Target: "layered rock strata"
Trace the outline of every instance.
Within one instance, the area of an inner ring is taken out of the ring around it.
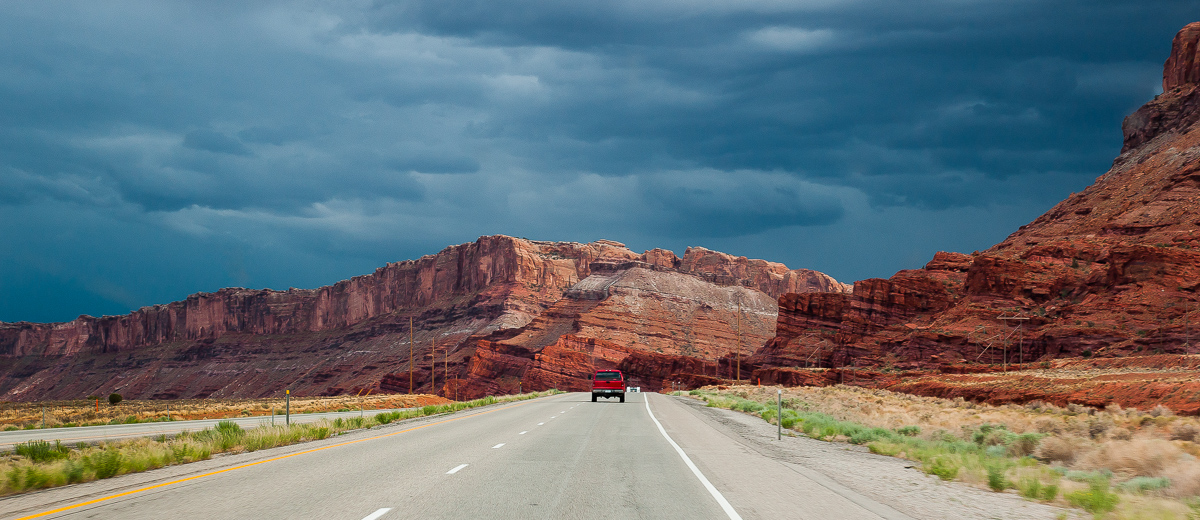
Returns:
[[[184,301],[144,308],[123,316],[88,317],[57,324],[13,323],[0,325],[0,399],[23,400],[77,397],[116,391],[130,398],[250,397],[270,395],[288,388],[307,395],[412,390],[463,396],[498,390],[516,391],[525,375],[498,371],[494,381],[472,367],[486,365],[494,352],[489,341],[535,333],[526,325],[554,322],[522,354],[528,362],[566,333],[614,342],[633,351],[667,344],[662,340],[635,342],[636,337],[687,335],[683,321],[638,314],[644,297],[655,312],[670,306],[670,289],[630,292],[620,273],[639,272],[700,285],[719,293],[745,292],[748,306],[769,316],[747,326],[746,348],[772,335],[775,297],[792,290],[844,290],[843,285],[820,273],[693,248],[681,258],[661,248],[637,254],[617,242],[603,240],[587,244],[535,241],[492,235],[415,260],[389,264],[372,273],[318,289],[278,291],[235,288],[193,295]],[[563,320],[556,312],[585,316],[581,324]],[[719,352],[709,345],[693,353],[715,357]],[[700,322],[729,317],[699,312]],[[533,385],[556,383],[539,375]]]
[[[751,360],[767,377],[778,378],[782,368],[867,366],[892,369],[941,369],[949,365],[1017,363],[1076,356],[1121,356],[1190,352],[1200,318],[1200,137],[1200,103],[1196,54],[1200,26],[1197,22],[1179,32],[1164,68],[1164,93],[1124,120],[1124,150],[1108,171],[1082,192],[1074,194],[991,249],[971,254],[939,253],[922,269],[900,272],[891,278],[856,281],[852,294],[786,294],[780,298],[777,333]]]

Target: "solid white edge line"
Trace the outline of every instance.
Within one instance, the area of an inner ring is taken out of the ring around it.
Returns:
[[[392,508],[381,508],[364,518],[362,520],[376,520],[384,515],[389,512]]]
[[[731,520],[741,520],[740,516],[723,496],[700,471],[694,463],[682,449],[667,433],[664,428],[654,415],[650,408],[648,396],[646,396],[645,402],[647,411],[650,417],[656,425],[663,436],[681,457],[685,463],[718,503]]]
[[[505,443],[500,443],[492,447],[492,449],[496,449],[501,447],[505,445]]]
[[[470,464],[462,464],[460,465],[455,467],[447,472],[446,474],[454,474],[464,468],[468,466]]]

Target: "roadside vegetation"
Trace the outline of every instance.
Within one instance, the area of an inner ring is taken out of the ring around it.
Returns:
[[[492,404],[525,400],[560,393],[556,390],[545,391],[426,406],[345,419],[323,420],[315,423],[272,426],[267,422],[256,428],[244,429],[232,421],[222,421],[214,428],[168,436],[161,436],[95,444],[64,445],[59,441],[33,441],[17,444],[11,452],[0,454],[0,496],[135,473],[157,468],[209,459],[214,455],[249,452],[340,435],[352,430],[377,427],[408,419],[459,411]]]
[[[1193,417],[1179,417],[1163,406],[1145,412],[1111,405],[1103,411],[1076,405],[1061,407],[1039,402],[999,406],[917,396],[855,386],[785,388],[781,425],[792,435],[804,435],[815,439],[861,445],[876,454],[899,457],[919,462],[923,471],[944,480],[954,480],[999,492],[1017,493],[1026,499],[1081,508],[1097,518],[1126,519],[1200,519],[1200,421]],[[749,413],[776,424],[776,387],[739,386],[721,390],[710,387],[686,393],[713,406]]]
[[[41,429],[44,419],[46,428],[161,422],[172,420],[213,419],[256,416],[284,415],[285,398],[243,399],[130,400],[121,399],[117,393],[106,397],[92,396],[88,399],[28,403],[20,402],[0,402],[0,430]],[[409,408],[455,402],[435,395],[382,394],[360,396],[304,397],[292,396],[290,405],[292,414],[379,409]]]

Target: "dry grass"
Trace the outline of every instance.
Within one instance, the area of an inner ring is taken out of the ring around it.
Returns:
[[[874,452],[921,460],[926,471],[981,487],[997,489],[1016,488],[1024,496],[1041,500],[1047,485],[1058,490],[1053,501],[1066,505],[1068,501],[1093,512],[1099,518],[1200,518],[1200,445],[1196,444],[1200,423],[1195,417],[1179,417],[1163,405],[1146,412],[1113,405],[1101,411],[1078,405],[1063,407],[1037,402],[1020,405],[991,406],[954,399],[931,398],[858,387],[839,386],[784,388],[784,405],[801,413],[824,414],[838,421],[887,430],[891,437],[869,445]],[[736,386],[723,390],[709,387],[701,390],[734,402],[740,399],[774,404],[777,387]],[[848,437],[813,435],[830,440],[853,440]],[[742,404],[734,408],[752,412],[754,407]],[[920,430],[914,437],[901,436],[902,428],[909,433]],[[1110,497],[1116,497],[1115,509],[1108,511]],[[970,453],[960,452],[966,445]]]
[[[72,446],[35,441],[19,444],[12,452],[0,453],[0,496],[88,481],[206,459],[217,453],[241,453],[325,438],[350,430],[384,425],[411,418],[451,412],[498,403],[530,399],[559,392],[547,391],[440,404],[431,404],[406,410],[386,411],[363,417],[319,421],[315,423],[271,426],[265,422],[258,428],[245,430],[232,421],[221,421],[216,427],[196,432],[183,432],[174,436],[161,436],[90,445],[82,443]]]
[[[44,407],[47,427],[167,420],[168,414],[172,420],[213,419],[253,416],[268,416],[273,412],[281,415],[286,405],[283,398],[266,399],[226,399],[212,400],[200,399],[178,400],[125,400],[116,405],[109,405],[107,400],[91,401],[84,400],[26,403],[0,402],[0,429],[15,429],[36,428],[42,425]],[[291,413],[325,412],[343,410],[411,408],[452,402],[441,397],[430,395],[384,394],[361,397],[351,396],[321,397],[292,397],[291,402]]]

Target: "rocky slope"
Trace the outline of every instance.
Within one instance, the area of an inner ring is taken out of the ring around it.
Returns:
[[[1129,116],[1123,124],[1124,148],[1111,169],[1085,190],[1073,195],[989,250],[972,254],[938,253],[923,269],[902,271],[890,278],[857,281],[851,294],[787,294],[781,297],[777,334],[750,359],[768,377],[779,377],[779,367],[828,367],[867,366],[902,369],[934,369],[948,364],[1024,362],[1074,356],[1121,356],[1194,351],[1200,276],[1200,72],[1196,54],[1200,23],[1193,23],[1179,32],[1164,68],[1164,93]]]
[[[637,342],[636,338],[691,334],[680,319],[659,319],[654,315],[672,299],[736,293],[748,303],[747,345],[759,344],[773,333],[774,298],[786,291],[844,291],[847,287],[820,273],[690,247],[682,259],[661,248],[638,255],[619,243],[603,240],[588,244],[534,241],[493,235],[414,260],[390,264],[369,274],[313,290],[272,291],[235,288],[193,295],[184,301],[144,308],[125,316],[81,317],[69,323],[44,324],[24,323],[0,324],[0,400],[70,398],[116,391],[130,398],[263,397],[290,387],[297,393],[331,395],[351,392],[424,390],[465,397],[488,391],[516,391],[525,372],[500,371],[495,379],[472,367],[485,365],[490,351],[475,352],[480,343],[530,333],[543,323],[554,323],[552,330],[540,330],[523,355],[531,362],[544,346],[556,344],[565,333],[608,341],[631,352],[667,344],[659,340]],[[653,273],[665,286],[642,280],[642,288],[632,292],[629,271]],[[591,307],[581,325],[560,316],[574,306]],[[715,357],[718,353],[707,338],[698,349],[680,354]],[[732,320],[730,311],[699,313],[700,320]],[[554,350],[546,354],[545,371],[565,371],[553,366]],[[555,382],[539,375],[528,389]]]

